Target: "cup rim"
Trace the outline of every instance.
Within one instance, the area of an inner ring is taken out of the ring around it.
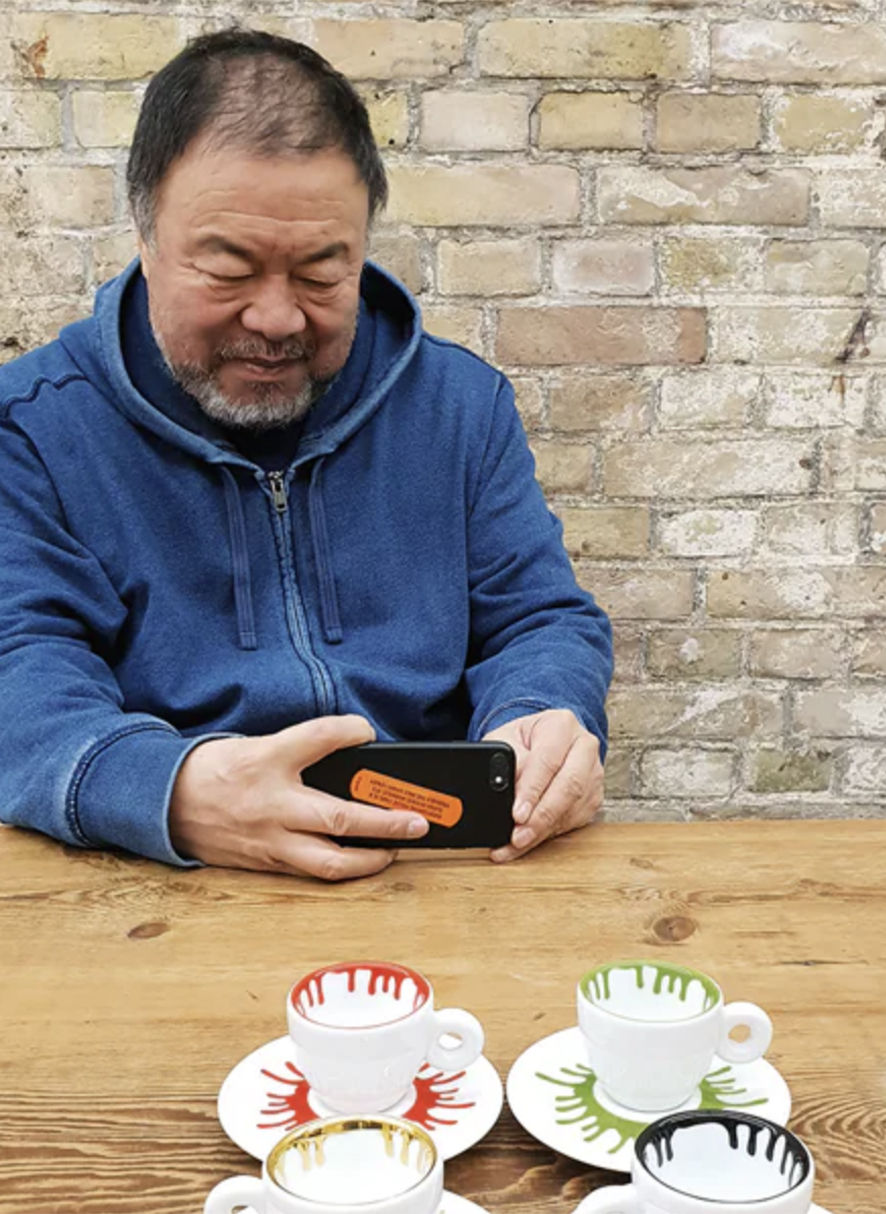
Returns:
[[[652,1122],[642,1130],[635,1140],[634,1157],[647,1176],[657,1184],[680,1196],[711,1204],[751,1206],[784,1197],[798,1191],[814,1174],[814,1161],[806,1144],[788,1128],[761,1116],[738,1110],[713,1110],[695,1109],[666,1115]],[[790,1186],[768,1197],[743,1199],[702,1197],[670,1184],[652,1171],[644,1157],[646,1148],[673,1131],[695,1124],[715,1123],[727,1126],[742,1124],[758,1130],[767,1130],[784,1138],[800,1165],[801,1174]]]
[[[725,1004],[725,998],[721,987],[711,976],[695,968],[681,965],[675,962],[655,960],[648,958],[636,958],[601,963],[586,971],[578,980],[578,994],[590,1007],[604,1014],[628,1023],[650,1025],[666,1023],[684,1024],[709,1015]],[[677,1021],[650,1020],[624,1014],[600,1003],[589,990],[591,981],[596,975],[622,969],[629,969],[646,966],[666,970],[669,974],[700,981],[710,997],[716,1000],[709,1006]]]
[[[281,1193],[299,1200],[307,1200],[303,1195],[292,1191],[273,1175],[273,1171],[280,1157],[299,1139],[308,1139],[334,1132],[357,1129],[381,1129],[385,1127],[405,1133],[411,1138],[420,1142],[429,1152],[429,1166],[411,1185],[392,1196],[398,1199],[408,1194],[431,1177],[440,1160],[439,1152],[431,1136],[425,1128],[409,1120],[380,1113],[353,1113],[313,1119],[288,1132],[270,1150],[265,1160],[264,1171],[269,1180]],[[316,1209],[334,1212],[351,1207],[370,1206],[386,1199],[375,1198],[367,1201],[330,1202],[311,1198],[311,1203]]]
[[[322,1029],[332,1029],[338,1032],[364,1032],[369,1028],[378,1028],[404,1021],[413,1016],[431,1001],[431,983],[420,972],[411,967],[395,962],[368,959],[337,962],[314,968],[293,984],[286,1000],[291,1010],[301,1021]],[[333,1025],[308,1015],[299,1005],[298,1000],[302,992],[307,990],[312,980],[319,980],[327,973],[346,973],[361,969],[375,970],[398,974],[403,978],[412,978],[418,990],[421,999],[417,1006],[387,1020],[374,1021],[370,1024],[350,1025]]]

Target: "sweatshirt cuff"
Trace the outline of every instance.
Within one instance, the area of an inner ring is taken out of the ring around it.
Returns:
[[[226,733],[202,735],[187,739],[163,724],[137,724],[93,746],[77,765],[67,798],[67,814],[73,830],[87,846],[118,847],[145,857],[181,867],[199,867],[201,862],[181,857],[172,845],[168,827],[168,813],[174,782],[184,760],[196,746],[213,738],[233,736]]]

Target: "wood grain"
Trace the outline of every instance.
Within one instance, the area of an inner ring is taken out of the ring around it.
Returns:
[[[228,870],[177,871],[131,857],[74,851],[27,833],[0,828],[0,1214],[198,1214],[208,1188],[225,1175],[259,1169],[224,1136],[214,1113],[217,1090],[230,1067],[254,1047],[285,1032],[284,997],[293,979],[317,964],[356,956],[403,960],[431,976],[439,1005],[464,1005],[480,1017],[487,1031],[487,1054],[502,1074],[532,1041],[574,1022],[574,983],[589,964],[620,956],[670,957],[713,973],[729,998],[748,998],[768,1008],[776,1027],[770,1057],[789,1081],[795,1105],[790,1125],[809,1143],[817,1164],[816,1201],[833,1214],[884,1214],[886,1200],[886,821],[602,825],[553,843],[515,865],[498,867],[481,860],[402,861],[376,878],[340,887]],[[446,1165],[446,1185],[492,1210],[516,1214],[568,1214],[587,1191],[619,1178],[565,1158],[529,1138],[506,1108],[487,1139]]]

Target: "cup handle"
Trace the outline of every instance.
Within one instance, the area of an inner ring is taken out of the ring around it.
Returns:
[[[203,1214],[234,1214],[234,1211],[248,1207],[255,1210],[259,1214],[264,1214],[263,1185],[261,1180],[246,1175],[229,1178],[219,1183],[208,1195],[204,1203]]]
[[[747,1063],[755,1060],[764,1054],[770,1045],[773,1030],[772,1023],[767,1013],[753,1003],[745,1002],[734,1002],[724,1006],[723,1023],[717,1053],[725,1061],[737,1063]],[[750,1035],[742,1042],[733,1040],[729,1035],[732,1030],[740,1026],[747,1027]]]
[[[608,1186],[592,1192],[579,1203],[573,1214],[642,1214],[643,1207],[632,1182],[624,1185]]]
[[[426,1060],[430,1065],[449,1071],[465,1068],[475,1061],[482,1054],[485,1038],[483,1029],[478,1019],[464,1009],[446,1008],[435,1012],[435,1036],[428,1050]],[[457,1044],[450,1046],[443,1043],[440,1039],[445,1034],[452,1034],[462,1039]]]

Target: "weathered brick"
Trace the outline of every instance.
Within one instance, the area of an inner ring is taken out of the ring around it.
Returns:
[[[808,751],[785,751],[774,749],[760,749],[755,752],[752,759],[751,789],[758,793],[819,792],[827,791],[830,786],[834,765],[833,756],[824,750]]]
[[[547,439],[536,438],[531,445],[536,462],[536,475],[547,493],[565,492],[587,492],[591,487],[591,473],[592,451],[583,444],[567,444]]]
[[[483,353],[482,330],[482,314],[479,308],[459,305],[433,304],[424,304],[423,309],[424,326],[429,333],[466,346],[482,356]]]
[[[61,105],[59,97],[53,93],[5,89],[0,91],[0,148],[19,148],[26,149],[56,146],[61,142]]]
[[[843,785],[844,790],[850,793],[873,794],[881,796],[886,788],[886,746],[881,744],[854,745],[847,748],[844,758],[845,766]]]
[[[541,425],[544,418],[545,404],[542,387],[537,378],[530,376],[513,376],[511,381],[515,394],[515,403],[525,427],[531,431]]]
[[[33,164],[18,169],[0,165],[0,223],[17,229],[46,224],[75,228],[83,228],[110,222],[114,214],[113,169],[94,166],[68,166],[44,164]]]
[[[740,427],[746,423],[760,389],[760,377],[756,372],[731,369],[678,371],[663,377],[659,410],[659,424],[665,429],[705,428],[720,426]]]
[[[420,145],[431,151],[460,150],[516,150],[524,148],[528,142],[530,99],[526,94],[491,91],[461,91],[452,89],[427,92],[422,95]]]
[[[794,440],[771,441],[754,439],[726,441],[688,442],[673,438],[656,438],[639,441],[626,441],[606,452],[604,458],[604,491],[616,497],[631,496],[666,498],[711,498],[740,495],[747,496],[780,495],[805,492],[810,480],[809,444]]]
[[[869,533],[869,546],[871,551],[877,554],[886,554],[886,501],[873,504],[870,508],[868,517]]]
[[[314,24],[314,40],[316,48],[341,72],[350,79],[408,80],[445,76],[464,59],[464,28],[461,22],[438,20],[418,21],[406,18],[370,19],[319,19]]]
[[[487,164],[448,166],[428,164],[420,167],[392,165],[388,172],[391,191],[388,216],[391,221],[433,226],[500,226],[568,223],[578,218],[580,205],[579,176],[576,170],[564,165],[521,165]]]
[[[858,617],[881,618],[886,615],[886,565],[865,565],[845,566],[834,570],[833,577],[835,589],[835,609],[840,618]]]
[[[3,267],[4,292],[11,297],[29,297],[45,295],[48,283],[54,292],[61,295],[76,295],[85,289],[85,248],[79,240],[63,236],[20,236],[0,231],[0,261]]]
[[[647,665],[650,674],[656,677],[678,681],[688,678],[736,678],[741,672],[741,634],[736,631],[706,627],[702,629],[659,629],[649,637]]]
[[[755,678],[780,678],[798,680],[836,678],[840,675],[844,663],[841,655],[842,635],[836,628],[792,628],[784,630],[760,628],[751,632],[749,646],[749,672]]]
[[[734,165],[702,168],[661,168],[623,167],[602,169],[598,176],[598,204],[601,221],[620,223],[710,223],[745,224],[751,219],[758,225],[801,225],[808,219],[810,190],[809,174],[803,169],[769,169],[752,172]]]
[[[616,620],[634,620],[653,619],[657,620],[682,619],[688,616],[693,609],[694,577],[691,571],[668,568],[650,568],[646,565],[633,569],[624,569],[578,564],[577,573],[580,584],[590,591]]]
[[[882,168],[869,169],[857,164],[851,172],[826,170],[819,174],[816,184],[816,191],[821,224],[827,228],[871,228],[880,231],[886,211],[886,175]]]
[[[643,107],[639,96],[618,92],[551,92],[542,97],[537,110],[539,119],[538,140],[539,147],[577,150],[590,149],[639,149],[643,147],[644,135]]]
[[[855,488],[868,491],[876,491],[886,489],[886,439],[867,439],[855,440]]]
[[[676,797],[728,797],[733,785],[736,755],[729,750],[704,750],[685,747],[677,749],[647,749],[640,760],[641,795]]]
[[[781,569],[776,577],[768,566],[764,569],[712,571],[707,588],[707,604],[709,615],[720,618],[775,619],[826,618],[834,611],[835,593],[832,574],[826,569]]]
[[[606,79],[686,79],[691,71],[691,41],[688,27],[677,23],[635,21],[630,23],[589,19],[539,18],[517,18],[500,21],[491,21],[481,28],[478,38],[478,65],[482,74],[491,76],[560,77]]]
[[[681,291],[748,291],[758,289],[761,282],[761,266],[762,240],[729,234],[718,238],[698,237],[669,237],[661,241],[659,258],[663,288]]]
[[[835,427],[847,425],[862,427],[866,404],[866,378],[859,375],[836,376],[831,372],[785,372],[769,371],[763,381],[764,418],[768,426],[775,428],[798,428]]]
[[[635,753],[631,748],[617,745],[608,751],[605,762],[605,797],[607,801],[630,796],[632,789],[632,769]]]
[[[784,151],[814,153],[846,153],[864,147],[873,119],[873,108],[870,102],[857,98],[848,98],[835,95],[789,94],[778,99],[774,108],[774,130],[777,145]]]
[[[644,672],[645,638],[642,627],[633,627],[629,624],[621,623],[613,634],[614,664],[613,680],[617,682],[634,684],[642,680]]]
[[[846,688],[836,687],[798,692],[795,710],[795,718],[799,728],[809,731],[813,736],[830,737],[886,737],[886,697],[880,688]]]
[[[761,549],[766,552],[802,556],[852,555],[856,552],[859,526],[855,507],[848,503],[819,502],[765,506],[761,512]]]
[[[410,128],[410,121],[408,97],[405,92],[376,89],[362,89],[361,95],[366,106],[375,140],[381,148],[394,147],[403,147],[408,140]]]
[[[21,13],[12,20],[12,38],[18,50],[19,66],[23,75],[38,79],[69,79],[124,80],[141,79],[151,75],[176,54],[183,44],[183,36],[177,18],[141,14],[111,14],[80,11],[76,13]]]
[[[596,373],[592,371],[583,371],[576,374],[568,374],[553,380],[550,393],[550,422],[555,429],[571,432],[589,430],[645,430],[648,426],[651,409],[651,385],[626,373]]]
[[[91,310],[91,300],[86,295],[72,298],[58,297],[42,297],[29,299],[27,308],[23,308],[19,301],[8,303],[0,301],[0,364],[9,361],[55,338],[62,327],[87,315]]]
[[[781,733],[783,718],[782,701],[777,694],[731,688],[720,685],[705,685],[686,691],[652,687],[616,688],[610,694],[608,704],[613,736],[647,739],[665,736],[732,741],[739,736],[770,737]]]
[[[662,552],[676,556],[713,556],[736,555],[750,551],[754,543],[757,516],[754,511],[730,509],[726,510],[698,509],[671,515],[664,515],[659,524],[659,546]]]
[[[564,525],[564,542],[571,558],[592,557],[596,558],[613,557],[621,559],[644,556],[649,551],[649,512],[647,507],[625,506],[588,506],[584,507],[563,507],[558,512]]]
[[[141,100],[139,95],[131,91],[108,91],[80,90],[73,95],[72,103],[75,134],[79,143],[85,147],[127,147],[131,141]]]
[[[626,240],[598,238],[593,240],[570,240],[558,241],[554,248],[552,264],[553,282],[556,289],[566,293],[621,295],[647,295],[653,290],[655,277],[653,248],[649,245]]]
[[[403,282],[412,293],[417,294],[421,292],[423,285],[420,252],[420,240],[415,236],[407,233],[394,235],[376,232],[371,235],[370,249],[372,258],[377,261]]]
[[[820,295],[851,295],[862,294],[866,291],[869,250],[861,242],[848,240],[817,240],[795,241],[775,240],[770,243],[765,255],[764,278],[766,290],[777,293]]]
[[[541,283],[541,261],[539,241],[530,237],[496,241],[472,240],[468,241],[442,240],[437,249],[437,282],[439,290],[447,294],[476,294],[480,296],[533,294],[539,290]]]
[[[123,232],[94,237],[90,242],[93,264],[93,278],[96,283],[100,283],[119,273],[136,255],[137,250],[134,232],[129,229]]]
[[[578,306],[549,306],[545,308],[500,308],[495,357],[507,363],[546,366],[586,363],[601,365],[622,365],[694,363],[704,359],[706,338],[703,312],[698,309]]]
[[[879,678],[886,675],[886,636],[881,632],[873,633],[869,631],[853,637],[850,661],[850,671],[853,676],[863,678]]]
[[[747,21],[713,26],[712,71],[715,78],[730,80],[833,85],[838,84],[880,84],[886,82],[886,30],[880,23],[829,24],[813,22],[763,21]]]
[[[715,152],[755,148],[759,142],[761,134],[761,118],[760,99],[754,94],[666,93],[658,98],[656,147],[663,152]]]
[[[857,310],[840,307],[737,306],[723,305],[711,310],[712,356],[717,362],[773,363],[831,365],[843,351],[858,319]]]

